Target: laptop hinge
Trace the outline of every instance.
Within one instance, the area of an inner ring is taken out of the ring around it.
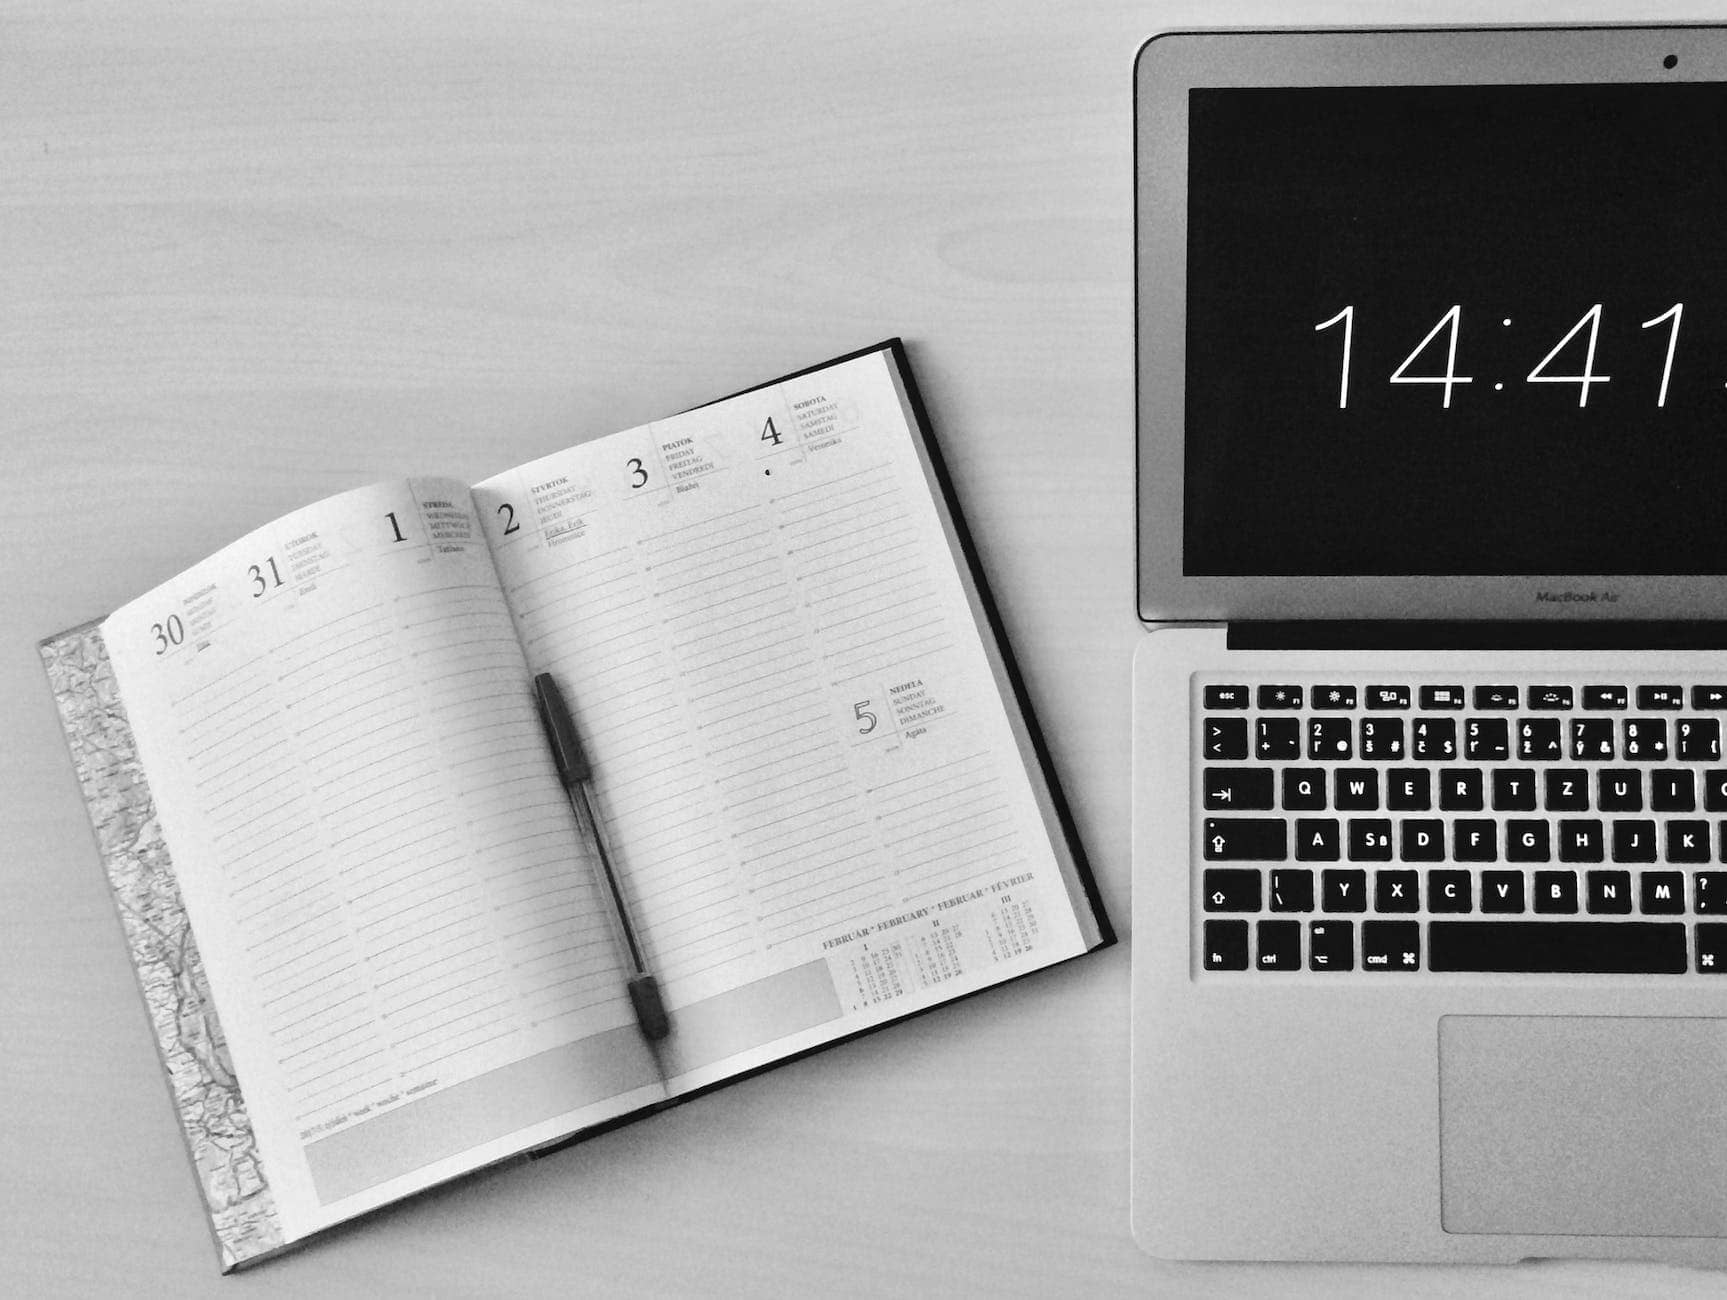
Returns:
[[[1557,621],[1443,620],[1250,620],[1229,623],[1226,642],[1230,649],[1256,650],[1271,649],[1405,650],[1409,649],[1502,650],[1588,650],[1727,649],[1727,622],[1711,620],[1561,622]]]

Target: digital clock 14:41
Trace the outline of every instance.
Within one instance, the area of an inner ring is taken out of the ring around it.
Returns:
[[[1591,306],[1526,376],[1527,383],[1577,384],[1579,408],[1587,406],[1591,385],[1611,383],[1611,376],[1593,372],[1603,307],[1599,302]],[[1442,408],[1450,408],[1454,386],[1473,383],[1474,377],[1456,374],[1458,344],[1461,327],[1461,305],[1452,305],[1389,376],[1390,384],[1428,384],[1440,386]],[[1677,302],[1666,311],[1640,324],[1643,330],[1667,323],[1669,327],[1665,354],[1655,406],[1664,407],[1685,305]],[[1354,305],[1350,305],[1313,327],[1316,332],[1342,325],[1342,341],[1338,408],[1347,408],[1350,389]],[[1587,328],[1587,341],[1581,374],[1554,374],[1550,369],[1558,356]],[[1417,374],[1410,371],[1443,331],[1447,335],[1443,374]],[[1501,323],[1508,327],[1512,322],[1506,317]]]

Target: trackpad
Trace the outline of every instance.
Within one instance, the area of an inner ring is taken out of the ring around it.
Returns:
[[[1442,1227],[1454,1233],[1727,1236],[1727,1018],[1447,1016],[1439,1024]]]

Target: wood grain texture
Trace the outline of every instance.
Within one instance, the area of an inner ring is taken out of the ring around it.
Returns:
[[[1173,1265],[1141,1256],[1128,1235],[1128,945],[778,1070],[538,1162],[489,1173],[383,1212],[241,1279],[220,1280],[33,642],[117,606],[266,520],[336,490],[412,470],[474,478],[895,334],[905,337],[1032,696],[1117,927],[1129,913],[1129,661],[1133,647],[1131,57],[1157,25],[1562,17],[1558,5],[1205,4],[635,3],[26,3],[3,0],[0,30],[0,674],[10,731],[0,750],[0,1007],[1,1294],[1210,1295],[1714,1295],[1727,1285],[1716,1273],[1572,1263],[1481,1269]],[[1707,17],[1711,6],[1577,2],[1563,12],[1579,18]]]

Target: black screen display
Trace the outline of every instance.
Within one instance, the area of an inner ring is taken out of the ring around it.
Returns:
[[[1183,570],[1192,575],[1727,574],[1727,88],[1716,84],[1198,89],[1191,92]]]

